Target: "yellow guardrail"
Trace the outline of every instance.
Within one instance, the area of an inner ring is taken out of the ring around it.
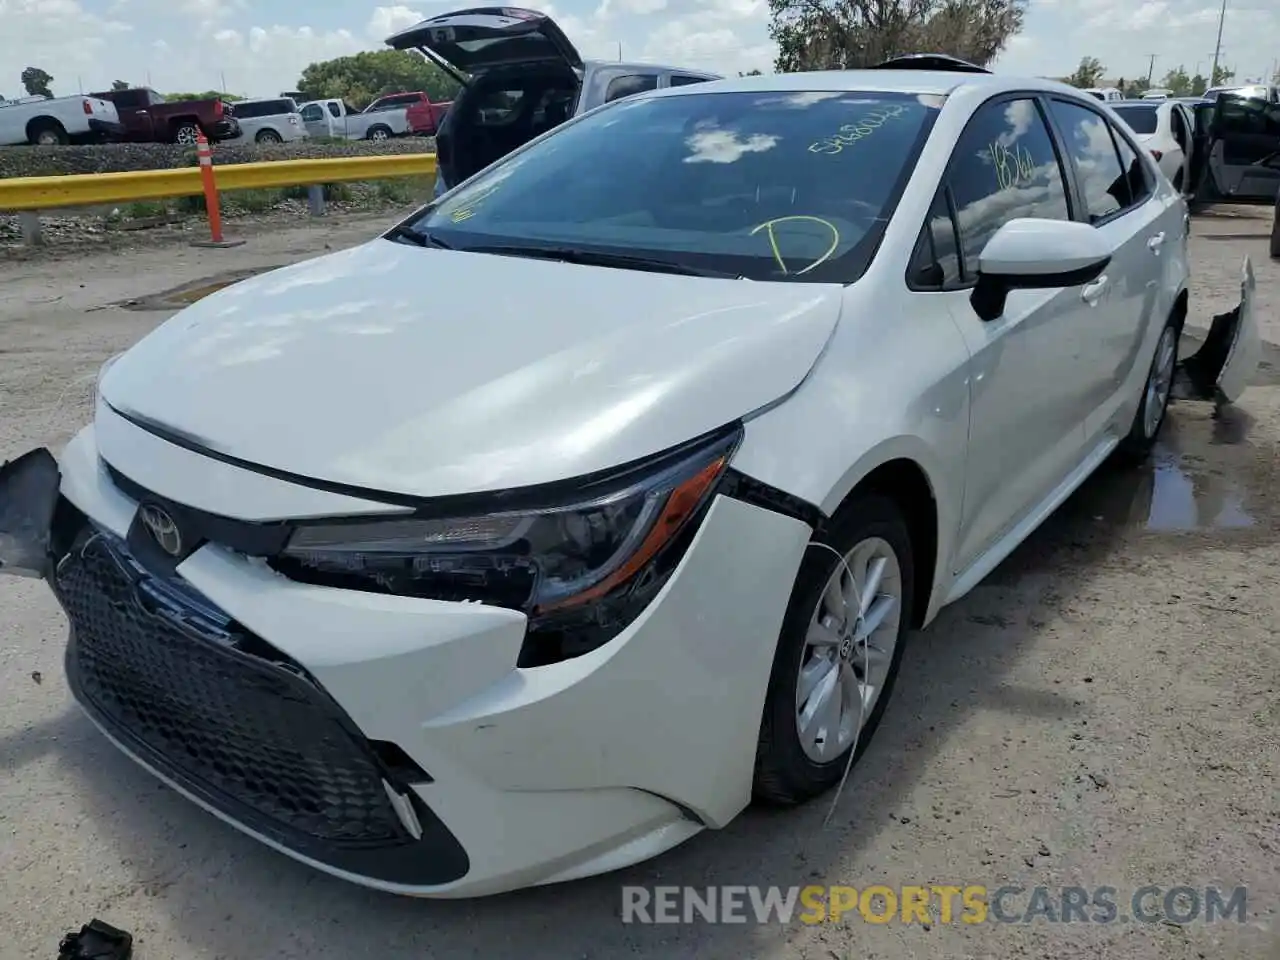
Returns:
[[[204,193],[199,166],[159,170],[0,179],[0,211],[33,211],[188,196]],[[308,159],[217,165],[213,166],[218,192],[385,179],[412,176],[435,176],[436,154],[418,153],[383,156]]]

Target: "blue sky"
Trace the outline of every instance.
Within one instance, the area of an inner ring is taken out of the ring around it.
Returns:
[[[407,0],[403,4],[353,0],[19,0],[0,0],[0,95],[20,94],[19,74],[26,65],[39,65],[55,76],[55,94],[102,88],[114,79],[150,84],[162,91],[205,89],[225,84],[234,93],[268,96],[293,87],[302,68],[316,60],[379,47],[388,33],[432,14],[475,4],[475,0]],[[1213,52],[1218,12],[1217,0],[1032,0],[1026,26],[997,64],[1001,71],[1057,76],[1070,72],[1083,55],[1097,56],[1107,67],[1108,76],[1131,78],[1147,74],[1149,54],[1156,53],[1155,78],[1177,64],[1207,71]],[[556,0],[548,5],[526,0],[528,5],[552,13],[587,57],[617,58],[619,43],[626,59],[657,60],[729,73],[754,68],[771,69],[773,50],[768,38],[766,0]],[[1223,40],[1224,60],[1244,78],[1269,72],[1280,55],[1280,4],[1275,0],[1230,0]]]

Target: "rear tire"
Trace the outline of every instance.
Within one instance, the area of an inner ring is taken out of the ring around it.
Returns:
[[[40,120],[32,123],[28,130],[28,138],[31,144],[41,146],[66,145],[70,139],[64,127],[57,120]]]
[[[753,793],[758,800],[785,807],[803,802],[839,784],[854,749],[860,757],[878,727],[898,673],[911,619],[914,577],[912,546],[907,526],[898,505],[884,495],[864,494],[853,497],[837,511],[828,527],[811,545],[800,567],[780,633],[763,712],[756,757]],[[864,614],[839,627],[832,626],[830,591],[849,581],[843,565],[831,551],[815,545],[821,541],[845,558],[862,588],[870,585],[870,571],[883,561],[882,576],[871,597],[862,597]],[[814,639],[826,633],[838,642],[830,644],[831,675],[827,688],[849,696],[834,725],[809,722],[806,736],[801,729],[806,713],[814,712],[819,694],[828,675]],[[868,663],[859,656],[859,643],[848,643],[858,629],[878,622],[869,631],[871,651],[884,654]],[[874,698],[855,741],[850,734],[858,727],[859,709],[857,702],[869,675]],[[889,612],[879,618],[877,604],[892,600]],[[811,733],[820,728],[828,732],[815,738]]]
[[[257,144],[278,144],[283,142],[283,139],[277,131],[270,129],[263,129],[254,137]]]
[[[369,129],[367,133],[367,139],[376,142],[382,142],[390,139],[392,133],[389,127],[382,125],[378,125]]]
[[[1129,463],[1140,463],[1150,455],[1166,417],[1177,363],[1181,324],[1176,313],[1170,316],[1161,332],[1147,376],[1143,384],[1141,399],[1130,430],[1117,449],[1118,458]]]
[[[181,145],[192,146],[198,142],[198,137],[200,130],[198,124],[191,122],[182,122],[174,129],[173,136],[173,142]]]

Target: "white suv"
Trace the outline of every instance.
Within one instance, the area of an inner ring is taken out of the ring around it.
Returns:
[[[241,135],[228,142],[242,143],[251,141],[260,144],[288,142],[308,138],[308,133],[303,123],[296,103],[290,97],[239,101],[235,103],[235,115],[241,126]]]

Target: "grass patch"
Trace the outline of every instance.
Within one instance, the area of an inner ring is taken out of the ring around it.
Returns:
[[[249,190],[229,191],[221,195],[221,202],[229,209],[236,209],[251,214],[260,214],[268,212],[286,198],[283,191],[272,189],[253,189]]]
[[[126,205],[121,212],[125,219],[145,219],[164,216],[168,214],[169,208],[167,203],[163,201],[135,201]]]

